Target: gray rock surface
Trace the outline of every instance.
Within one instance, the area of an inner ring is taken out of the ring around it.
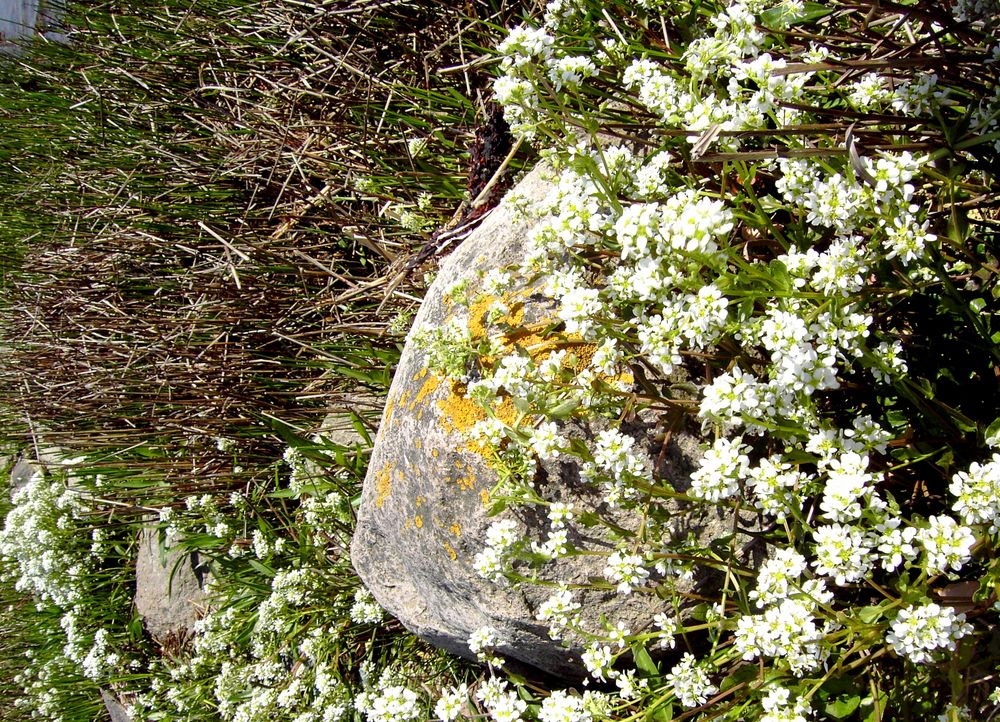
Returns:
[[[381,605],[418,636],[455,654],[470,658],[467,640],[471,632],[486,624],[497,628],[501,654],[564,680],[584,677],[578,641],[567,648],[549,638],[547,627],[535,616],[554,588],[530,584],[499,586],[476,575],[472,558],[485,547],[486,530],[495,519],[515,518],[530,539],[543,540],[548,526],[543,512],[507,509],[490,518],[491,494],[499,478],[484,456],[469,447],[462,433],[484,415],[461,391],[428,370],[424,352],[409,344],[405,348],[392,385],[369,466],[352,547],[352,564]],[[520,261],[522,244],[532,224],[503,203],[444,262],[416,318],[414,328],[439,327],[453,317],[466,318],[478,310],[452,305],[442,296],[456,280],[468,279],[471,297],[479,290],[482,271]],[[678,428],[664,438],[651,419],[636,417],[627,429],[646,450],[649,464],[680,491],[688,487],[688,477],[700,452],[696,429]],[[623,622],[634,634],[650,627],[656,612],[673,613],[673,603],[652,594],[620,594],[614,590],[592,588],[576,592],[586,627],[599,629],[602,616],[613,624]],[[548,499],[574,503],[578,510],[600,506],[602,493],[580,482],[574,462],[545,463],[535,484]],[[732,511],[677,508],[677,522],[705,542],[731,534],[734,522]],[[573,585],[604,577],[605,555],[567,557],[545,567],[544,578]],[[570,538],[576,548],[610,552],[615,545],[599,528],[575,525]],[[518,185],[518,192],[537,204],[552,187],[538,167]],[[525,323],[550,316],[552,309],[541,297],[528,295],[522,310]],[[681,592],[699,592],[714,584],[717,590],[721,576],[704,569]],[[610,514],[619,525],[635,529],[635,513]],[[600,431],[578,421],[572,434],[584,438]],[[740,519],[741,525],[754,524],[752,519]]]
[[[111,722],[133,722],[133,718],[128,712],[125,706],[122,705],[118,697],[113,693],[105,689],[101,689],[101,696],[104,704],[109,714]]]
[[[41,465],[37,462],[24,458],[20,458],[13,466],[10,473],[10,484],[9,489],[11,501],[13,500],[18,491],[25,487],[35,476],[43,473]]]
[[[147,630],[154,640],[162,644],[186,638],[193,634],[194,624],[199,618],[208,597],[204,589],[207,579],[207,568],[199,562],[198,555],[185,552],[176,548],[168,549],[161,555],[158,530],[151,525],[144,528],[140,536],[140,542],[136,565],[136,583],[135,604]]]

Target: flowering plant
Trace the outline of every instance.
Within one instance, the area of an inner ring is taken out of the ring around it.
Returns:
[[[801,720],[812,712],[832,718],[889,719],[906,703],[955,720],[966,706],[986,709],[995,665],[986,635],[997,613],[995,562],[1000,505],[996,371],[1000,356],[993,325],[997,296],[993,213],[988,207],[1000,143],[996,44],[981,6],[748,0],[730,3],[641,0],[633,4],[553,0],[539,21],[514,28],[499,48],[502,72],[494,87],[515,136],[536,143],[559,177],[540,211],[520,268],[491,272],[476,303],[493,302],[482,341],[460,327],[435,340],[435,368],[465,385],[489,416],[470,430],[474,441],[493,450],[507,503],[542,504],[555,512],[550,538],[515,545],[522,534],[506,520],[495,523],[475,568],[488,579],[519,583],[518,564],[575,553],[564,532],[576,519],[632,511],[637,523],[607,555],[604,580],[619,593],[661,595],[665,610],[642,631],[584,625],[570,587],[562,586],[539,612],[554,636],[575,635],[588,646],[583,658],[595,682],[616,681],[626,713],[669,720],[680,709],[715,719]],[[753,510],[762,521],[766,561],[751,570],[731,564],[719,597],[705,601],[698,622],[671,616],[672,579],[692,572],[671,535],[669,500]],[[627,426],[638,413],[656,414],[665,429],[692,422],[701,428],[705,448],[687,489],[677,490],[642,455]],[[504,298],[539,288],[554,306],[549,354],[535,355],[502,344],[510,323]],[[536,464],[555,458],[576,460],[583,482],[603,490],[603,502],[593,509],[565,510],[532,484]],[[603,430],[585,442],[570,433],[569,419],[595,420]],[[654,660],[646,649],[677,647]],[[592,354],[567,357],[584,344]]]

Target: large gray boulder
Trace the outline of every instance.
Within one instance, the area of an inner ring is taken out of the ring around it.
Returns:
[[[552,586],[497,584],[477,576],[472,560],[485,546],[486,530],[496,519],[515,518],[528,537],[542,541],[548,526],[544,512],[509,508],[489,517],[498,476],[486,457],[468,444],[463,432],[485,415],[454,386],[428,370],[425,353],[411,343],[406,346],[391,387],[366,478],[352,548],[352,564],[380,604],[418,636],[457,655],[472,658],[466,642],[471,632],[488,624],[498,630],[499,652],[512,660],[563,679],[581,679],[585,674],[579,640],[554,641],[537,617],[539,608],[554,590]],[[485,271],[520,262],[524,241],[533,223],[504,202],[444,262],[416,318],[414,328],[434,328],[482,311],[452,304],[443,296],[455,282],[466,278],[473,296]],[[700,451],[697,430],[682,424],[665,435],[652,416],[638,415],[623,428],[645,449],[649,468],[683,492]],[[650,628],[657,612],[674,613],[675,603],[647,593],[620,594],[614,589],[589,588],[575,591],[585,626],[600,630],[602,617],[614,624],[621,622],[635,634]],[[571,460],[544,463],[535,484],[550,501],[572,502],[577,510],[596,509],[619,525],[635,530],[639,514],[603,508],[601,491],[579,481],[579,469]],[[755,519],[734,519],[732,511],[677,504],[675,521],[681,537],[690,532],[706,545],[731,534],[737,521],[741,527],[754,526]],[[543,579],[581,586],[604,575],[605,554],[565,557],[542,568]],[[577,549],[611,552],[616,546],[601,527],[574,525],[570,540]],[[518,193],[537,205],[553,186],[539,167],[518,184]],[[720,575],[706,568],[674,588],[683,595],[720,589]],[[526,323],[552,317],[552,305],[529,291],[522,313]],[[567,431],[578,438],[592,438],[600,429],[576,420]],[[682,610],[694,606],[680,597]]]
[[[134,602],[146,629],[152,638],[164,646],[177,646],[194,633],[194,625],[203,613],[208,597],[205,588],[208,577],[208,570],[205,564],[201,563],[197,554],[184,551],[178,548],[161,548],[158,529],[152,523],[141,530],[136,565],[136,590]]]

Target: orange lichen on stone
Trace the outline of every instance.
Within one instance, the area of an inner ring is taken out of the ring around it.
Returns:
[[[413,522],[415,527],[420,530],[423,526],[423,520],[421,515],[416,515]]]
[[[446,430],[465,435],[475,423],[486,418],[485,411],[473,401],[465,397],[464,386],[452,383],[447,397],[438,401],[437,405],[442,417],[442,422]]]
[[[466,491],[470,491],[474,489],[476,480],[474,474],[469,474],[469,475],[458,478],[455,481],[461,490]]]
[[[431,450],[431,456],[436,459],[439,455],[439,449],[435,448]]]
[[[453,533],[455,537],[459,537],[461,534],[461,526],[457,523],[453,523],[448,529]]]
[[[424,367],[413,376],[413,381],[418,381],[423,378],[428,374],[428,368]]]
[[[386,463],[383,468],[376,476],[375,482],[376,494],[377,494],[375,503],[377,508],[382,508],[385,502],[391,493],[391,468],[389,463]]]
[[[435,391],[440,386],[442,379],[435,375],[429,375],[424,381],[409,408],[412,410],[426,399],[426,397]]]
[[[488,489],[482,489],[480,493],[480,497],[481,501],[483,507],[489,507],[491,499],[490,493]]]
[[[394,397],[390,396],[387,401],[384,413],[384,422],[387,428],[391,426],[391,423],[394,409],[395,401]]]
[[[418,508],[423,505],[423,503],[427,500],[421,495],[417,495],[416,499],[415,500],[415,504]]]
[[[506,294],[502,297],[484,295],[471,306],[469,312],[468,329],[473,339],[480,339],[486,337],[488,329],[487,316],[491,307],[498,301],[506,305],[510,312],[503,317],[503,321],[516,328],[523,324],[524,314],[524,300],[515,300],[519,295],[524,296],[526,292],[522,291],[517,294]]]
[[[446,541],[442,543],[444,547],[452,561],[456,561],[458,559],[458,555],[455,549]]]

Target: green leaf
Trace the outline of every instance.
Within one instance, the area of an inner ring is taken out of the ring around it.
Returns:
[[[579,401],[576,399],[566,399],[548,411],[548,416],[555,419],[564,420],[570,417],[575,410],[579,407]]]
[[[855,611],[853,616],[854,616],[860,621],[865,624],[872,624],[882,617],[884,611],[881,606],[865,606]]]
[[[661,705],[651,707],[645,712],[644,719],[645,722],[671,722],[673,719],[673,704],[669,702]]]
[[[984,433],[984,437],[988,439],[997,435],[1000,434],[1000,416],[993,421],[993,422],[989,424]]]
[[[526,399],[522,398],[514,397],[512,401],[516,409],[522,414],[529,414],[532,410],[530,402]]]
[[[640,642],[636,642],[631,645],[631,649],[636,668],[648,677],[658,678],[660,675],[660,671],[643,644]]]
[[[759,673],[758,667],[753,664],[744,664],[738,668],[722,680],[720,684],[720,691],[722,691],[749,682],[757,677]]]
[[[824,708],[825,713],[837,720],[845,719],[851,715],[859,706],[861,701],[861,696],[856,694],[848,697],[841,697],[827,702]]]
[[[822,4],[809,2],[804,4],[803,9],[790,17],[788,12],[781,6],[762,12],[760,16],[762,24],[768,27],[779,27],[783,24],[802,24],[811,22],[824,17],[832,13],[834,10]]]
[[[773,260],[767,265],[773,280],[773,286],[775,290],[787,293],[791,291],[793,287],[792,279],[787,269],[783,263],[777,260]]]

